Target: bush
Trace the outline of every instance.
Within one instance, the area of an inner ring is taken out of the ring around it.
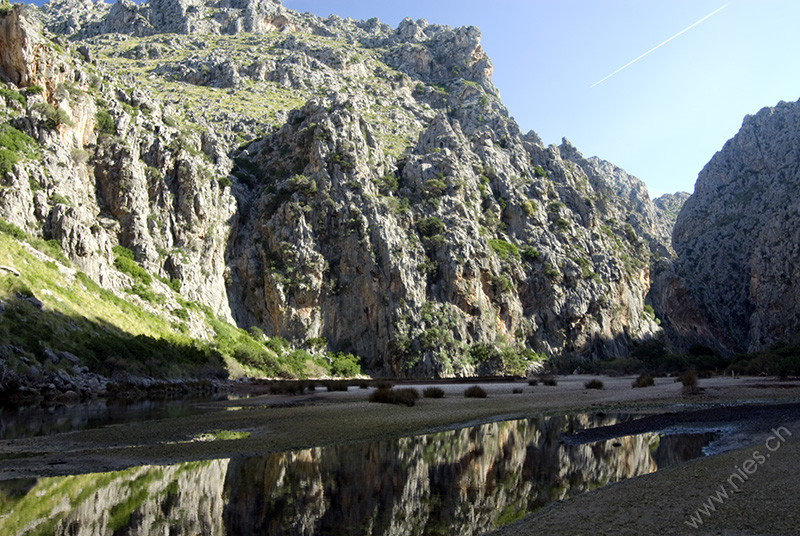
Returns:
[[[698,377],[696,371],[692,370],[689,370],[684,372],[679,375],[678,379],[683,385],[683,394],[694,394],[698,392]]]
[[[419,393],[416,389],[408,388],[403,388],[401,389],[378,389],[372,392],[369,398],[369,402],[378,403],[384,403],[410,406],[414,406],[419,397]]]
[[[654,386],[655,382],[653,376],[647,373],[643,373],[638,376],[636,380],[633,381],[632,386],[634,388],[642,388],[647,387]]]
[[[541,381],[543,385],[548,386],[556,386],[557,384],[557,378],[550,376],[546,376],[541,378]]]
[[[519,260],[521,256],[519,249],[514,245],[501,239],[489,239],[488,243],[494,252],[503,260],[507,260],[511,257]]]
[[[50,130],[55,130],[60,125],[65,124],[70,126],[74,126],[74,124],[67,113],[62,109],[57,109],[47,102],[38,102],[31,107],[45,117],[44,123],[46,128]]]
[[[361,368],[358,357],[351,354],[346,354],[339,352],[331,355],[331,375],[339,377],[354,377],[361,374]]]
[[[293,192],[298,192],[308,197],[310,197],[317,193],[317,185],[314,180],[304,175],[298,174],[289,179],[288,184],[289,189]]]
[[[513,388],[512,391],[513,394],[521,394],[523,393],[523,389],[521,388]]]
[[[440,197],[446,192],[447,188],[445,182],[439,179],[430,179],[425,182],[424,186],[424,190],[427,195]]]
[[[349,383],[345,381],[330,381],[326,382],[327,392],[343,392],[347,391],[349,387]]]
[[[438,387],[429,387],[423,390],[423,397],[428,398],[443,398],[445,393],[444,394],[444,390]]]
[[[539,382],[536,378],[532,378],[528,380],[528,385],[531,386],[537,386]]]
[[[10,172],[15,164],[19,162],[20,154],[31,157],[35,155],[34,151],[35,143],[33,139],[10,125],[7,124],[0,126],[0,174]]]
[[[24,108],[26,104],[26,99],[22,94],[17,91],[8,89],[4,87],[0,87],[0,97],[4,98],[7,104],[14,102],[18,103],[20,106]]]
[[[513,282],[507,277],[503,275],[492,275],[491,278],[492,287],[495,293],[502,294],[511,292],[514,288]]]
[[[477,385],[467,388],[464,392],[464,397],[469,398],[487,398],[487,393],[484,389]]]
[[[116,135],[116,128],[115,123],[113,119],[107,111],[103,110],[100,110],[96,113],[95,118],[96,123],[95,126],[96,130],[100,133],[112,135]]]
[[[445,224],[437,217],[433,216],[431,217],[424,218],[416,222],[417,229],[422,236],[427,237],[432,237],[441,234],[445,229]]]
[[[600,390],[604,389],[604,385],[603,382],[597,379],[592,379],[584,384],[585,388],[588,389],[595,389]]]

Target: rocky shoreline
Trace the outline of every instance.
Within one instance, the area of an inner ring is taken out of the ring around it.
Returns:
[[[80,358],[69,352],[44,349],[46,360],[42,363],[24,356],[22,349],[9,345],[5,345],[0,348],[0,400],[4,406],[21,406],[37,404],[73,404],[100,398],[120,400],[159,400],[210,396],[231,389],[232,381],[213,378],[192,378],[158,379],[134,375],[126,372],[115,374],[112,378],[93,372],[81,364]],[[8,366],[7,361],[12,354],[20,365],[15,370]]]

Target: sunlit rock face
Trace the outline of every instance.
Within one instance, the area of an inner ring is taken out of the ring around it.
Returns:
[[[227,321],[299,344],[324,338],[330,351],[354,352],[363,358],[364,369],[379,375],[454,376],[524,373],[534,354],[594,360],[625,356],[632,345],[660,333],[655,319],[643,312],[650,281],[650,256],[668,253],[657,213],[641,181],[599,159],[586,159],[569,143],[546,147],[534,132],[523,134],[501,101],[476,27],[454,28],[406,19],[396,29],[380,23],[301,14],[270,1],[153,0],[149,2],[88,3],[81,0],[57,0],[40,10],[15,8],[1,20],[0,35],[7,36],[0,76],[20,89],[38,83],[41,92],[0,103],[11,124],[34,139],[41,157],[24,159],[3,176],[0,217],[37,237],[56,240],[76,266],[106,289],[125,289],[131,282],[115,266],[117,245],[128,249],[143,269],[180,289],[181,299],[198,302]],[[144,305],[167,315],[177,303]],[[203,328],[188,326],[192,337],[208,337]]]

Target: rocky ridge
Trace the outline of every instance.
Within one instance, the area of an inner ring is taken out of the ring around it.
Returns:
[[[274,2],[232,2],[228,9],[204,2],[90,3],[69,0],[48,2],[38,14],[49,29],[69,36],[58,43],[35,29],[32,9],[17,7],[2,19],[8,36],[19,28],[45,43],[24,65],[60,61],[59,74],[26,81],[4,66],[10,94],[1,113],[9,125],[33,139],[42,158],[22,159],[5,172],[0,217],[33,235],[56,240],[76,266],[104,287],[120,291],[131,285],[131,276],[118,270],[121,245],[144,270],[180,287],[180,298],[202,303],[227,320],[302,344],[312,340],[361,355],[368,370],[383,374],[456,375],[522,370],[536,354],[599,358],[625,355],[631,342],[656,336],[660,328],[644,310],[650,254],[670,255],[663,220],[640,182],[604,161],[583,158],[571,145],[545,147],[534,132],[523,134],[502,105],[476,27],[454,29],[407,19],[395,30],[381,23],[295,13]],[[178,308],[168,289],[152,282]],[[195,337],[209,337],[195,324]]]
[[[800,298],[792,283],[798,276],[797,260],[800,241],[797,206],[786,201],[794,198],[799,186],[798,159],[800,152],[800,103],[781,102],[744,119],[741,129],[711,160],[698,176],[694,194],[687,199],[677,219],[673,233],[673,243],[679,258],[658,276],[661,282],[654,287],[658,307],[669,320],[672,330],[688,344],[694,343],[708,345],[728,355],[759,350],[796,338],[800,322]]]

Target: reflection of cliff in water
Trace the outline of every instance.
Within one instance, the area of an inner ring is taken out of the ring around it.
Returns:
[[[44,479],[0,484],[0,534],[41,533],[42,526],[53,526],[52,534],[87,535],[205,534],[218,535],[267,534],[478,534],[511,521],[552,501],[593,489],[607,483],[654,471],[658,467],[650,451],[658,445],[655,433],[584,445],[565,445],[558,442],[561,434],[589,427],[613,424],[618,419],[585,415],[492,423],[464,429],[390,441],[319,448],[227,461],[197,462],[167,467],[143,467],[113,473]],[[662,440],[655,452],[667,450],[671,442]],[[34,510],[40,519],[30,519]]]

